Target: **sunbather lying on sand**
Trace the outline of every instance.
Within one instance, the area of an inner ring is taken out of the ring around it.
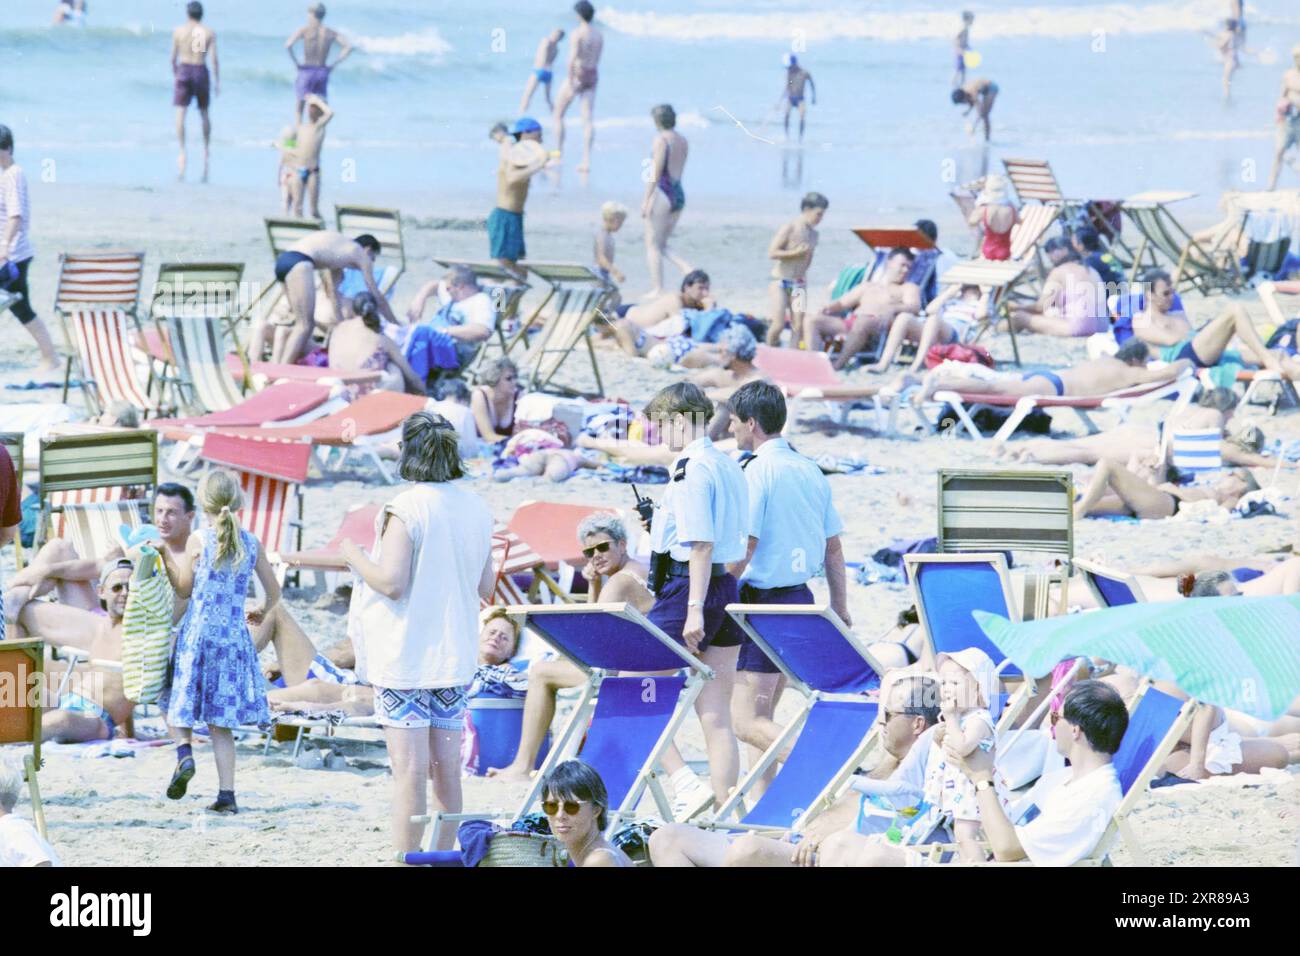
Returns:
[[[1114,461],[1104,459],[1098,463],[1087,488],[1075,505],[1075,518],[1109,515],[1129,515],[1144,519],[1166,518],[1178,513],[1184,502],[1212,500],[1225,508],[1233,509],[1243,495],[1259,489],[1259,485],[1248,469],[1238,468],[1226,473],[1212,485],[1197,487],[1150,481]]]
[[[908,373],[899,381],[904,386],[920,384],[920,388],[912,400],[918,404],[928,401],[938,391],[1009,396],[1045,396],[1096,397],[1141,385],[1156,385],[1173,381],[1191,367],[1191,363],[1183,360],[1157,368],[1147,368],[1149,351],[1144,342],[1130,341],[1112,357],[1108,356],[1084,361],[1075,366],[1057,371],[993,372],[980,366],[972,366],[970,372],[939,366],[920,379]]]

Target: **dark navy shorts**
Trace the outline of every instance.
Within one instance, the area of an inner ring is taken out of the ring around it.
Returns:
[[[767,589],[754,587],[744,583],[739,589],[740,603],[747,604],[810,605],[815,603],[813,595],[807,585]],[[760,673],[780,673],[779,669],[756,643],[748,635],[744,634],[736,670]]]
[[[735,577],[729,573],[711,578],[703,609],[705,636],[701,643],[701,651],[709,646],[728,647],[740,645],[743,634],[726,613],[725,606],[738,601],[738,589]],[[689,579],[684,576],[670,576],[665,579],[647,618],[672,639],[685,646],[682,636],[688,607],[689,593]]]

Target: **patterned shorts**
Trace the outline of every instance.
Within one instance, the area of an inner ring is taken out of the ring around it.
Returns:
[[[401,690],[375,686],[374,691],[374,705],[376,721],[382,726],[402,728],[434,728],[457,732],[463,728],[464,716],[467,707],[464,687]]]

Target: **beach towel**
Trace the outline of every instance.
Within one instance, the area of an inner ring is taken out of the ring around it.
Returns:
[[[64,383],[60,381],[38,381],[30,380],[24,383],[9,383],[4,386],[6,390],[23,391],[64,388]],[[85,383],[78,379],[72,379],[67,383],[69,388],[81,388]]]
[[[442,369],[458,369],[460,366],[456,340],[446,333],[427,324],[422,324],[412,329],[404,347],[404,356],[419,380],[426,380],[430,373]]]
[[[147,546],[135,570],[124,616],[121,658],[124,697],[137,703],[152,703],[157,701],[164,683],[171,646],[171,630],[173,607],[173,590],[157,552]]]
[[[601,480],[625,483],[648,484],[664,484],[669,482],[669,473],[667,467],[655,465],[642,465],[631,467],[609,462],[600,470]]]
[[[995,367],[995,361],[987,350],[977,345],[966,345],[957,343],[942,345],[933,345],[928,349],[925,359],[926,368],[932,369],[947,361],[971,364],[977,363],[991,369]]]
[[[694,341],[712,343],[717,342],[723,332],[733,321],[732,313],[728,309],[717,308],[708,310],[683,309],[682,315],[686,320],[690,338]]]
[[[855,475],[860,474],[875,475],[885,473],[885,469],[869,465],[866,461],[854,456],[838,456],[828,453],[817,457],[815,461],[824,474],[840,474]]]

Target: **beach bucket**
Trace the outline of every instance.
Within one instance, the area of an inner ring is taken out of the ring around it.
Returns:
[[[524,700],[517,698],[476,697],[469,700],[468,705],[469,716],[478,737],[478,757],[476,775],[484,775],[489,767],[507,767],[514,758],[521,738]],[[549,749],[550,739],[549,733],[540,748],[535,767],[539,768]]]

